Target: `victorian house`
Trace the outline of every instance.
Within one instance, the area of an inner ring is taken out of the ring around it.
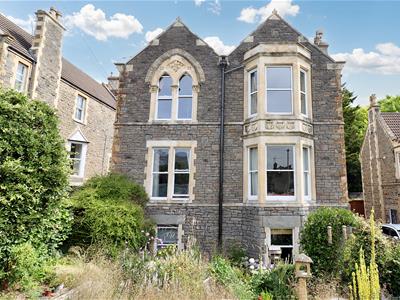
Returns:
[[[99,83],[62,57],[62,42],[65,29],[61,23],[61,14],[52,7],[49,12],[40,10],[35,13],[37,18],[34,35],[28,33],[0,13],[0,87],[5,88],[11,88],[26,94],[31,98],[43,101],[55,108],[60,120],[60,132],[65,140],[67,149],[70,153],[72,164],[70,181],[71,185],[81,185],[86,178],[98,174],[105,174],[108,170],[111,153],[116,103],[115,98],[106,85]]]
[[[370,99],[370,107],[368,113],[368,126],[360,154],[360,158],[362,170],[362,176],[365,212],[368,217],[372,208],[375,212],[375,216],[385,223],[399,223],[398,212],[400,208],[400,113],[392,112],[380,112],[379,106],[376,101],[376,97],[373,94]]]
[[[291,257],[299,251],[299,232],[309,212],[321,206],[347,206],[347,190],[341,91],[341,71],[343,64],[332,59],[327,52],[328,44],[323,41],[319,31],[313,44],[274,12],[269,18],[243,40],[229,56],[219,56],[201,39],[189,30],[179,18],[143,50],[126,63],[117,64],[120,73],[112,161],[112,170],[126,174],[145,187],[150,197],[147,212],[157,225],[157,234],[161,241],[160,247],[173,243],[183,248],[189,237],[194,237],[204,251],[211,252],[218,246],[228,248],[236,244],[243,245],[251,256],[278,246],[283,257]]]

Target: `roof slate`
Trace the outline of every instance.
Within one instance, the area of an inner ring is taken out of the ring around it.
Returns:
[[[389,128],[392,132],[396,138],[396,139],[400,140],[400,113],[396,112],[381,112],[381,116],[384,121]]]
[[[116,102],[114,97],[104,84],[98,82],[75,66],[63,57],[62,62],[62,71],[61,78],[90,95],[98,100],[115,109],[116,107]],[[0,14],[0,30],[2,35],[6,34],[12,36],[13,38],[10,43],[10,47],[31,60],[35,60],[29,50],[31,48],[33,40],[33,36],[14,23],[2,14]]]

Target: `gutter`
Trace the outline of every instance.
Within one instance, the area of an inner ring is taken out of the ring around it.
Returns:
[[[219,139],[220,137],[219,144],[219,185],[218,208],[218,248],[221,252],[222,248],[223,222],[223,192],[224,170],[224,114],[225,92],[225,69],[228,63],[226,56],[221,56],[220,59],[219,64],[221,72],[221,83],[220,106],[220,134]]]

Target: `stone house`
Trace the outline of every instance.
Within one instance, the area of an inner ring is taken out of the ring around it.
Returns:
[[[80,185],[87,178],[97,174],[103,174],[107,172],[111,155],[113,132],[113,124],[115,120],[116,103],[115,98],[106,85],[99,83],[62,57],[62,42],[65,29],[61,24],[59,12],[52,8],[47,12],[39,9],[36,13],[37,19],[34,36],[19,27],[4,16],[0,14],[0,86],[4,88],[12,88],[27,94],[30,98],[42,100],[55,108],[60,119],[60,131],[66,142],[66,146],[70,153],[72,164],[72,174],[70,178],[71,185]]]
[[[112,160],[112,169],[125,174],[144,185],[150,197],[147,212],[157,224],[159,247],[173,243],[183,248],[189,237],[194,237],[204,251],[211,252],[218,246],[227,249],[236,244],[242,245],[251,256],[270,249],[279,249],[283,257],[292,257],[299,249],[299,232],[309,212],[321,206],[347,206],[347,189],[341,90],[341,71],[343,64],[332,59],[327,53],[328,44],[322,41],[322,33],[318,32],[313,44],[274,12],[269,18],[243,40],[229,56],[220,56],[178,19],[143,50],[126,63],[116,64],[119,71],[119,86]]]
[[[400,113],[392,112],[380,112],[379,105],[377,104],[375,94],[370,97],[370,107],[368,113],[368,126],[360,153],[365,212],[368,217],[372,208],[375,210],[375,216],[385,223],[399,223],[398,214],[400,207]]]

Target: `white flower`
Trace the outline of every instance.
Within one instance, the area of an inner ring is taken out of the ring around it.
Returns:
[[[250,258],[249,261],[252,265],[253,264],[255,263],[255,259],[254,258]]]

